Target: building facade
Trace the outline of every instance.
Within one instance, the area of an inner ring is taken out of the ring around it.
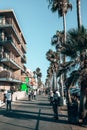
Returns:
[[[33,72],[29,69],[27,69],[27,75],[29,79],[29,86],[33,89],[37,89],[38,83],[37,85],[37,80]]]
[[[10,89],[17,90],[20,86],[21,83],[25,82],[26,70],[25,63],[26,65],[26,42],[20,28],[17,20],[13,10],[1,10],[0,13],[0,94],[0,100],[2,100],[2,91]]]

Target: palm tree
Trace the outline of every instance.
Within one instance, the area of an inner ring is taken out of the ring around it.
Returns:
[[[62,39],[63,41],[62,41],[64,45],[66,43],[66,19],[65,17],[68,10],[68,9],[72,9],[72,5],[69,3],[69,0],[49,0],[49,6],[51,6],[51,10],[52,10],[52,12],[55,12],[58,11],[58,15],[59,15],[59,17],[63,17],[63,29],[64,31],[63,31],[63,36],[64,38]],[[66,74],[65,74],[61,76],[61,82],[62,82],[62,91],[63,91],[64,82],[63,82],[66,76],[65,76]],[[62,55],[62,58],[60,60],[62,59],[63,64],[65,62],[65,56],[64,55]],[[62,93],[63,93],[63,92]],[[62,95],[63,95],[63,94]]]
[[[65,63],[65,56],[60,53],[62,48],[62,44],[66,44],[64,42],[64,32],[62,31],[57,31],[55,35],[54,34],[51,40],[51,44],[55,46],[56,50],[56,51],[58,54],[59,59],[58,62],[59,68],[58,71],[61,67],[61,65]],[[60,90],[61,98],[61,105],[63,105],[64,97],[64,81],[66,77],[65,75],[67,75],[65,73],[61,75],[59,79],[58,77],[58,82]]]
[[[64,44],[64,32],[62,31],[56,31],[56,32],[55,36],[54,34],[51,40],[51,44],[55,46],[57,52],[58,51],[61,49],[62,44]]]
[[[67,69],[65,66],[64,70],[68,70],[72,67],[74,67],[72,70],[69,78],[67,78],[66,85],[68,88],[72,85],[76,83],[78,79],[80,86],[81,90],[80,101],[80,114],[82,115],[84,112],[84,99],[86,99],[87,101],[87,81],[86,83],[87,77],[87,50],[86,52],[87,46],[87,28],[86,30],[83,26],[78,29],[75,29],[69,30],[67,34],[67,38],[66,45],[65,44],[61,50],[62,53],[70,57],[71,57],[72,62],[69,65],[68,63]],[[77,67],[74,66],[79,66]]]
[[[72,9],[72,6],[70,2],[69,4],[69,0],[48,0],[49,2],[49,6],[51,6],[52,13],[53,12],[57,12],[58,10],[58,13],[59,17],[63,17],[63,23],[64,37],[64,43],[66,40],[66,18],[65,17],[68,10],[68,9]]]
[[[47,80],[48,78],[47,82],[48,80],[47,84],[48,82],[48,86],[51,90],[52,88],[52,78],[53,74],[52,67],[50,65],[47,70]]]
[[[57,79],[56,74],[58,70],[58,59],[59,61],[58,53],[54,51],[53,51],[50,49],[46,54],[47,61],[48,59],[50,62],[50,66],[48,70],[49,75],[50,74],[52,73],[52,75],[51,80],[52,78],[53,76],[53,82],[52,89],[56,89],[57,87]],[[50,72],[51,73],[49,73],[49,72]]]
[[[35,73],[36,74],[38,83],[38,87],[40,87],[42,83],[41,80],[42,75],[41,71],[39,67],[37,67]]]

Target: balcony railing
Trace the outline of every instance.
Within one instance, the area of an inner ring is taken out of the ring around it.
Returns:
[[[4,26],[2,25],[7,26],[9,25],[13,27],[11,28],[13,28],[15,32],[17,37],[18,37],[19,41],[19,44],[20,42],[23,46],[25,50],[26,49],[25,46],[24,41],[21,35],[21,33],[19,29],[19,28],[15,22],[13,18],[3,18],[2,20],[2,24],[1,22],[0,26]]]
[[[17,80],[21,80],[20,76],[18,76],[15,74],[9,71],[5,70],[4,70],[0,72],[0,78],[7,78],[5,79],[9,78]]]
[[[5,57],[7,60],[11,60],[17,64],[18,66],[22,67],[22,65],[20,59],[16,59],[18,58],[16,57],[11,53],[4,52],[3,54],[3,58],[2,56],[3,60]]]

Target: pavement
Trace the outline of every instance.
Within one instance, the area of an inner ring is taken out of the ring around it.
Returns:
[[[87,130],[87,128],[77,125],[70,124],[68,123],[67,112],[66,106],[61,107],[57,110],[59,110],[59,120],[55,121],[53,117],[53,112],[52,107],[49,102],[48,97],[47,95],[38,95],[36,100],[28,101],[28,97],[26,96],[24,99],[15,101],[16,102],[12,102],[12,111],[10,112],[6,112],[5,105],[0,108],[0,130],[32,130]]]

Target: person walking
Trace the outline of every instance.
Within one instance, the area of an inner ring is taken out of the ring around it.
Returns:
[[[31,100],[35,99],[34,98],[34,90],[32,90],[31,93]]]
[[[60,106],[60,98],[61,96],[59,90],[57,88],[56,92],[58,95],[58,106]]]
[[[29,90],[28,95],[28,99],[30,102],[31,98],[31,90]]]
[[[4,97],[3,102],[6,103],[6,95],[7,91],[5,89],[4,93]]]
[[[55,89],[53,92],[53,104],[52,102],[53,107],[54,117],[55,120],[58,120],[58,92],[57,94]]]
[[[11,106],[12,98],[12,94],[10,90],[8,90],[6,94],[6,111],[11,111]]]
[[[35,89],[34,92],[34,100],[36,100],[37,91]]]

